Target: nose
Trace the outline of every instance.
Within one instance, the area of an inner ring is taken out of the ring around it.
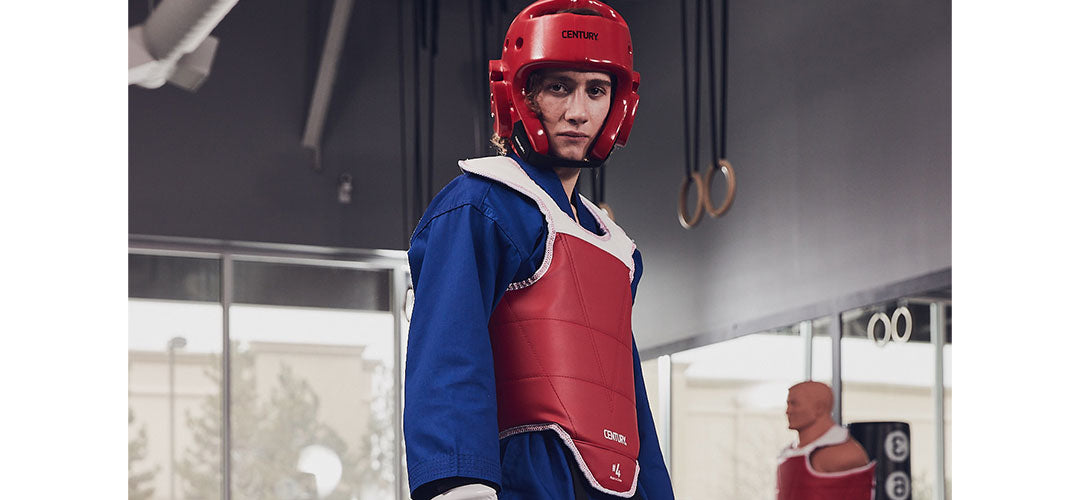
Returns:
[[[565,116],[567,121],[574,125],[582,125],[588,121],[588,115],[586,105],[587,101],[587,97],[583,88],[579,88],[568,96],[567,106]]]

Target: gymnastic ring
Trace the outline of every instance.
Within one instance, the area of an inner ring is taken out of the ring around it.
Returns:
[[[889,343],[891,333],[890,330],[891,325],[889,316],[881,312],[879,312],[872,315],[867,326],[867,335],[870,340],[880,347],[883,347]],[[885,329],[885,334],[881,340],[878,340],[874,331],[876,322],[881,322]]]
[[[613,221],[615,220],[613,210],[610,205],[605,202],[599,202],[596,207],[600,208],[607,216],[607,217]]]
[[[897,308],[893,313],[891,320],[892,340],[900,343],[907,342],[911,336],[913,329],[911,311],[905,306]],[[903,335],[899,335],[897,325],[900,316],[904,316],[906,320],[905,331]]]
[[[684,178],[681,185],[677,209],[680,224],[686,229],[690,229],[699,223],[704,213],[704,207],[703,200],[705,195],[704,182],[699,172],[694,172],[689,176]],[[698,198],[696,208],[692,217],[687,218],[687,207],[686,209],[687,195],[692,181],[697,187],[697,192]]]
[[[735,176],[732,164],[727,159],[719,159],[714,166],[707,173],[705,179],[705,190],[704,205],[709,216],[715,218],[719,217],[729,210],[733,202],[735,194]],[[719,170],[725,177],[727,186],[726,193],[723,204],[718,209],[714,207],[711,198],[711,187],[714,175]]]

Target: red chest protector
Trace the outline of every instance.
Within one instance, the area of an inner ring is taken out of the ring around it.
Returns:
[[[494,310],[489,325],[494,358],[500,438],[524,432],[551,430],[558,434],[573,455],[584,476],[595,489],[626,499],[636,493],[639,445],[636,416],[631,324],[631,281],[633,277],[633,242],[607,217],[586,199],[581,199],[600,224],[605,236],[594,235],[576,223],[509,157],[493,157],[460,162],[462,170],[494,179],[534,199],[546,219],[548,228],[547,250],[544,262],[533,277],[510,286]]]
[[[815,449],[825,446],[839,444],[847,440],[848,436],[847,430],[836,425],[821,438],[802,448],[787,448],[780,454],[777,478],[777,500],[873,500],[876,463],[872,461],[864,467],[837,473],[826,473],[813,470],[810,465],[810,455]]]

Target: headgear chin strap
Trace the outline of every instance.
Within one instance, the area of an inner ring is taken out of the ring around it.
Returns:
[[[628,25],[614,9],[597,0],[540,0],[527,7],[515,17],[507,32],[501,59],[490,61],[491,108],[494,119],[494,130],[498,136],[511,139],[517,152],[529,163],[558,162],[560,166],[569,166],[566,162],[576,163],[576,167],[597,167],[603,163],[616,145],[623,146],[627,142],[639,101],[637,90],[641,76],[633,70],[633,52]],[[529,109],[526,86],[531,73],[544,67],[606,72],[612,75],[614,86],[611,107],[604,123],[582,162],[549,157],[549,143],[540,119]],[[581,15],[559,10],[582,8],[594,11],[599,16]]]
[[[585,160],[573,160],[554,157],[550,155],[537,153],[533,148],[529,140],[523,124],[519,121],[514,124],[511,140],[514,151],[525,161],[531,165],[552,168],[558,167],[571,168],[597,168],[602,166],[606,158],[598,160],[592,159],[587,156]]]

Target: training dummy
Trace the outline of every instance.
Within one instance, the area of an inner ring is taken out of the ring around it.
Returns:
[[[797,431],[798,440],[782,451],[779,457],[777,480],[777,500],[871,500],[874,483],[874,467],[862,446],[848,435],[848,431],[834,422],[831,415],[833,400],[832,390],[828,385],[818,382],[804,382],[793,386],[789,389],[786,413],[790,429]]]

